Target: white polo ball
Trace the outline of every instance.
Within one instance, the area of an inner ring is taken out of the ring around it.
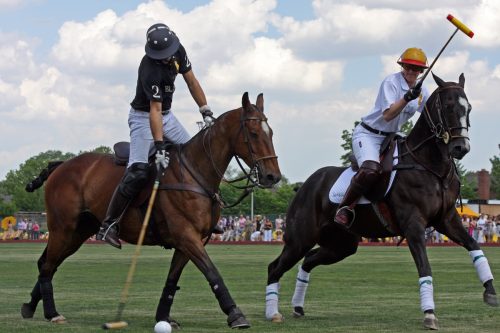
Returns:
[[[168,322],[164,321],[160,321],[155,325],[154,330],[154,332],[157,333],[171,333],[172,331],[171,325]]]

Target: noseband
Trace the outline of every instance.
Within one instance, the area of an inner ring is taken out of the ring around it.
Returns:
[[[439,87],[432,95],[436,94],[431,109],[435,109],[438,116],[438,120],[436,123],[433,121],[428,108],[427,105],[424,106],[425,118],[434,137],[442,139],[445,144],[447,144],[452,140],[460,138],[470,140],[468,136],[458,135],[452,135],[453,131],[465,129],[468,130],[469,126],[469,118],[467,114],[467,127],[460,126],[450,127],[448,125],[446,119],[443,115],[443,105],[441,99],[440,92],[444,90],[453,89],[458,89],[463,91],[463,87],[459,85],[451,85],[444,87]]]

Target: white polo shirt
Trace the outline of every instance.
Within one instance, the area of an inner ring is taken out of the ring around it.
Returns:
[[[410,101],[404,108],[400,114],[390,121],[383,120],[383,111],[387,109],[398,100],[402,98],[409,89],[409,87],[401,72],[388,75],[382,82],[376,99],[375,104],[370,113],[362,118],[362,121],[369,126],[374,129],[386,132],[398,132],[404,123],[410,119],[417,111],[421,112],[429,96],[429,94],[426,88],[422,86],[422,91],[420,96],[414,100]]]

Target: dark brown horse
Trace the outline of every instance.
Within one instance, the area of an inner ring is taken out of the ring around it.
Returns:
[[[211,126],[201,131],[183,146],[174,146],[170,153],[170,164],[161,179],[160,190],[156,198],[150,226],[144,241],[144,245],[159,245],[175,249],[166,282],[156,313],[156,321],[167,321],[177,324],[170,319],[170,312],[179,279],[186,264],[190,259],[205,276],[215,295],[223,312],[227,315],[227,324],[233,328],[245,328],[250,326],[245,317],[235,304],[221,276],[209,257],[204,246],[220,215],[220,202],[218,190],[223,174],[233,157],[240,157],[254,171],[255,183],[262,187],[270,187],[281,179],[281,175],[273,145],[271,129],[264,114],[263,97],[260,93],[255,105],[251,105],[246,92],[242,99],[242,107],[222,114]],[[117,165],[112,155],[92,153],[86,153],[65,162],[46,172],[45,199],[48,229],[50,234],[48,244],[38,262],[39,276],[31,294],[31,301],[22,305],[22,317],[27,318],[33,317],[37,305],[42,299],[45,318],[54,322],[61,322],[65,319],[57,312],[53,296],[52,278],[60,264],[79,249],[83,242],[98,231],[100,223],[104,218],[111,195],[124,173],[126,167]],[[141,205],[151,193],[150,188],[142,193],[127,211],[120,223],[121,227],[120,237],[128,243],[137,243],[144,215]]]
[[[434,75],[438,87],[429,98],[423,111],[409,135],[399,143],[398,170],[392,188],[382,201],[391,213],[394,224],[385,227],[375,215],[383,210],[369,204],[356,206],[355,221],[349,232],[335,226],[331,222],[338,205],[331,204],[328,195],[330,189],[345,168],[335,167],[326,167],[318,170],[308,178],[298,191],[288,210],[284,238],[285,244],[281,254],[268,267],[268,285],[266,291],[266,318],[279,323],[283,318],[278,309],[279,279],[298,262],[304,258],[297,277],[295,293],[293,298],[294,316],[304,316],[303,306],[310,273],[315,266],[334,264],[355,253],[361,237],[375,238],[399,235],[405,237],[418,270],[421,299],[421,308],[424,313],[424,324],[426,328],[437,329],[437,320],[434,313],[432,275],[425,244],[425,228],[432,227],[469,251],[480,279],[485,288],[483,301],[492,306],[499,305],[492,282],[493,278],[488,262],[476,241],[468,235],[455,208],[455,204],[458,197],[460,184],[453,158],[461,159],[469,150],[468,134],[470,106],[464,91],[465,80],[462,73],[458,83],[446,82]],[[316,244],[320,246],[313,249]]]

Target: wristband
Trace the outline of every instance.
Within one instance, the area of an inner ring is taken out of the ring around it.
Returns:
[[[199,112],[202,113],[206,111],[211,111],[211,110],[210,106],[206,105],[202,105],[204,106],[199,107]]]

